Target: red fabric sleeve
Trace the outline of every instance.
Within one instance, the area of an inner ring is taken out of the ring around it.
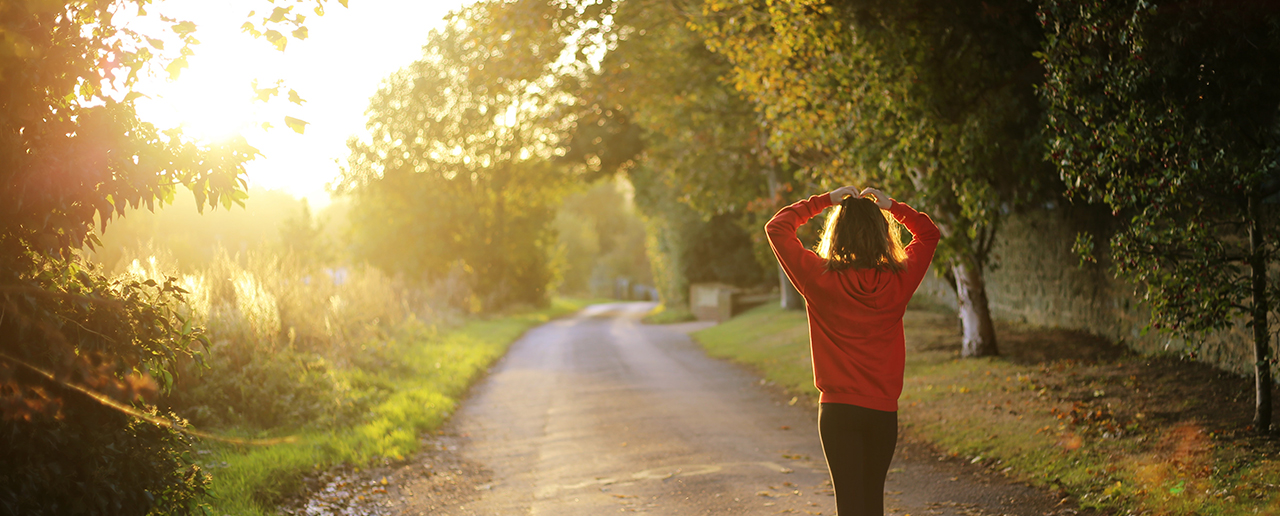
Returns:
[[[772,249],[787,276],[800,293],[804,295],[809,281],[825,269],[825,262],[814,252],[805,248],[795,233],[798,228],[832,204],[829,194],[818,194],[785,207],[772,217],[766,225],[766,232]]]
[[[910,287],[909,292],[914,292],[915,288],[921,283],[936,250],[941,236],[938,228],[934,222],[925,214],[918,212],[906,204],[894,200],[889,212],[912,233],[913,238],[911,243],[905,249],[907,257],[906,285]]]

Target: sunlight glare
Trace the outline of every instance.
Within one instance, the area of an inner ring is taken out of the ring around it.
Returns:
[[[163,94],[156,96],[154,121],[163,126],[182,126],[186,135],[205,142],[220,142],[237,135],[242,135],[248,129],[256,126],[260,117],[259,109],[252,100],[252,91],[242,73],[237,73],[235,66],[227,62],[205,62],[186,71],[177,81],[168,85]]]

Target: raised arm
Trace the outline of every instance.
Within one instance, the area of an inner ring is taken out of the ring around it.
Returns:
[[[815,195],[787,206],[774,215],[766,225],[766,233],[773,251],[791,282],[801,294],[805,294],[805,287],[811,278],[821,273],[824,267],[824,261],[812,251],[805,248],[795,233],[799,227],[832,204],[832,193]]]
[[[938,228],[928,216],[915,210],[907,204],[893,200],[889,212],[912,233],[913,238],[911,243],[905,249],[907,257],[907,276],[908,284],[917,287],[923,279],[926,271],[934,255],[941,236]]]

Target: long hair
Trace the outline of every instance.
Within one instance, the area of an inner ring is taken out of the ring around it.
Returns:
[[[870,199],[849,196],[844,198],[827,218],[817,252],[819,256],[826,260],[827,271],[836,271],[852,268],[899,272],[906,269],[906,255],[900,239],[901,225],[886,211],[881,209]]]

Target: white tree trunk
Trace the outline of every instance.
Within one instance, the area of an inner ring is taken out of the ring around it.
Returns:
[[[963,260],[954,260],[951,264],[953,271],[958,302],[958,314],[961,321],[963,334],[961,356],[966,357],[998,356],[994,327],[990,314],[981,268],[971,266]]]
[[[791,282],[785,273],[780,264],[778,266],[778,274],[780,279],[781,305],[782,309],[795,310],[805,310],[805,302],[802,296]]]

